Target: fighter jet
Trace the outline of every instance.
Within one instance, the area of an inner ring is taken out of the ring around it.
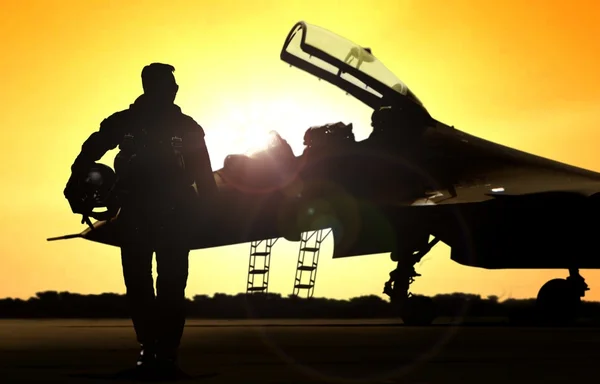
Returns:
[[[372,108],[372,132],[367,139],[356,141],[352,124],[334,123],[310,128],[305,132],[303,154],[296,156],[287,142],[276,132],[272,132],[269,145],[259,152],[227,156],[223,167],[213,172],[220,191],[212,217],[193,224],[198,230],[192,249],[200,249],[277,238],[299,241],[303,232],[331,229],[334,240],[334,258],[389,253],[396,266],[384,288],[406,324],[429,324],[436,316],[431,300],[410,295],[410,284],[418,275],[413,267],[440,240],[451,248],[451,260],[466,266],[490,269],[568,269],[568,277],[550,280],[540,289],[536,305],[544,316],[571,320],[588,288],[578,269],[600,268],[600,258],[595,254],[594,237],[598,230],[597,218],[600,211],[600,174],[530,154],[479,138],[436,120],[409,88],[379,61],[372,51],[316,25],[298,21],[286,37],[280,57],[285,62],[333,85]],[[117,218],[98,221],[81,233],[69,236],[119,246],[113,224]]]

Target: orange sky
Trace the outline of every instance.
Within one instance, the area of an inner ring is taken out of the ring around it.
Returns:
[[[41,290],[65,290],[82,293],[124,292],[118,249],[78,240],[48,243],[46,237],[80,231],[79,217],[72,215],[62,193],[72,162],[82,143],[107,115],[127,107],[141,91],[140,70],[154,60],[174,64],[180,88],[177,103],[204,127],[215,170],[227,154],[245,151],[252,135],[275,129],[299,152],[302,148],[302,135],[309,126],[339,121],[353,122],[358,140],[369,135],[370,110],[332,86],[281,62],[278,55],[288,31],[299,19],[322,26],[369,48],[414,91],[435,118],[472,134],[539,155],[600,171],[597,146],[600,141],[600,5],[595,1],[430,1],[426,0],[254,1],[66,1],[2,1],[0,28],[2,55],[0,62],[1,90],[0,208],[4,219],[0,223],[0,297],[26,298]],[[487,271],[459,266],[449,260],[449,248],[439,244],[416,269],[424,275],[413,284],[413,291],[428,294],[459,291],[513,297],[532,297],[547,279],[565,276],[566,271]],[[331,238],[322,252],[315,295],[344,298],[365,294],[379,294],[393,264],[387,255],[331,260]],[[248,244],[192,252],[188,295],[244,292],[248,259]],[[270,287],[271,292],[291,293],[298,245],[281,240],[274,247]],[[582,271],[592,289],[588,299],[600,299],[600,272]],[[112,165],[113,152],[102,160]]]

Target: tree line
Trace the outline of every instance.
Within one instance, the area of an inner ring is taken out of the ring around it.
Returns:
[[[357,297],[345,300],[322,298],[304,298],[292,295],[285,297],[275,293],[230,295],[217,293],[211,297],[207,295],[197,295],[187,301],[187,310],[189,318],[221,319],[271,318],[388,318],[397,317],[390,302],[374,295]],[[40,292],[26,300],[8,298],[0,299],[0,318],[129,318],[129,313],[125,294],[106,293],[85,295],[67,292],[46,291]],[[509,316],[516,311],[526,311],[534,307],[535,299],[508,299],[501,302],[497,296],[482,297],[474,294],[455,293],[451,294],[440,294],[432,297],[439,316],[466,316],[499,317]],[[583,302],[582,308],[585,314],[600,318],[600,302]]]

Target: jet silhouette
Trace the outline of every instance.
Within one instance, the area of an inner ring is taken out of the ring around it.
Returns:
[[[409,285],[418,275],[413,267],[439,240],[451,247],[451,259],[463,265],[491,269],[561,269],[570,271],[567,279],[552,279],[541,288],[536,302],[542,317],[571,320],[588,287],[579,273],[579,268],[600,268],[600,259],[594,252],[594,236],[598,231],[597,217],[600,212],[600,174],[530,154],[473,136],[434,119],[411,90],[380,62],[371,51],[325,29],[300,21],[289,32],[280,55],[283,61],[334,85],[371,107],[373,132],[366,140],[355,141],[352,124],[334,123],[308,129],[304,137],[305,151],[296,157],[287,142],[274,131],[268,147],[252,154],[227,156],[223,167],[213,172],[220,191],[210,219],[192,223],[198,230],[192,250],[277,238],[299,241],[305,232],[330,229],[334,239],[334,258],[389,253],[396,266],[385,286],[385,292],[398,304],[399,314],[407,324],[429,324],[436,316],[430,300],[409,294]],[[67,236],[118,246],[113,224],[116,219],[98,221],[79,234]]]

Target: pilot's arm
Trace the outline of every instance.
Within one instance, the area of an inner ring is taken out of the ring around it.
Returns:
[[[69,200],[76,191],[76,180],[84,172],[95,162],[102,158],[106,152],[115,148],[119,145],[120,139],[119,135],[122,131],[120,128],[122,124],[123,117],[119,112],[103,120],[98,131],[91,134],[83,144],[80,152],[71,167],[71,175],[64,191],[64,195]]]
[[[118,113],[105,119],[101,122],[99,130],[91,134],[83,144],[79,154],[72,165],[71,170],[74,173],[84,170],[95,162],[101,159],[107,151],[114,149],[119,145],[120,139],[119,135],[122,131],[120,128],[122,124],[123,117]]]
[[[190,118],[191,122],[193,125],[191,140],[192,140],[192,144],[191,148],[188,152],[188,160],[185,162],[188,164],[193,175],[199,197],[204,198],[214,198],[217,192],[217,185],[214,176],[208,151],[205,140],[205,133],[202,127]]]

